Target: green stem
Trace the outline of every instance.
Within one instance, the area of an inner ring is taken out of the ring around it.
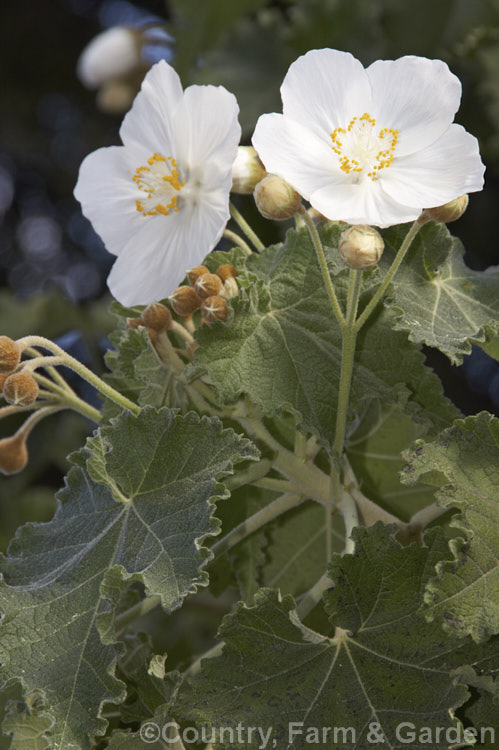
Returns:
[[[37,336],[29,336],[17,341],[24,348],[35,346],[39,346],[53,352],[57,356],[52,357],[41,357],[37,359],[31,360],[24,366],[30,370],[34,370],[37,366],[56,365],[63,365],[68,367],[76,372],[84,379],[96,388],[100,393],[114,402],[121,407],[130,411],[136,415],[140,414],[140,407],[117,391],[106,383],[80,362],[50,340]]]
[[[190,667],[185,670],[183,674],[184,678],[187,677],[192,677],[199,673],[201,669],[201,662],[206,659],[214,658],[222,654],[223,648],[225,644],[225,641],[220,641],[214,646],[199,657]]]
[[[218,557],[224,554],[230,549],[251,534],[289,510],[296,507],[303,501],[303,497],[290,493],[285,493],[231,530],[230,532],[211,547],[212,552]]]
[[[413,240],[421,227],[425,222],[417,219],[412,225],[406,235],[400,247],[394,260],[382,282],[368,304],[363,311],[356,322],[356,331],[358,332],[365,323],[385,293],[391,281],[396,273],[411,245]]]
[[[306,224],[313,244],[316,252],[318,261],[329,298],[335,315],[340,325],[344,327],[344,317],[342,312],[333,286],[321,240],[314,222],[304,208],[301,215]]]
[[[126,610],[117,617],[115,623],[116,630],[119,631],[123,630],[129,623],[146,614],[160,604],[161,600],[160,595],[153,595],[142,600]]]
[[[268,477],[264,477],[251,482],[254,486],[274,491],[287,492],[294,492],[295,488],[294,484],[288,480]]]
[[[251,484],[267,475],[272,467],[272,462],[268,459],[261,459],[260,461],[250,466],[246,469],[238,472],[233,476],[225,480],[225,485],[231,492],[239,488],[248,484]]]
[[[344,447],[348,408],[353,370],[357,332],[355,327],[355,323],[362,282],[362,271],[351,269],[350,275],[345,324],[343,329],[342,352],[338,401],[335,436],[333,450],[337,457],[341,457]]]
[[[254,246],[259,252],[263,251],[265,247],[263,243],[256,234],[232,202],[229,205],[231,215],[244,233]]]
[[[71,389],[62,388],[51,380],[34,371],[33,377],[42,385],[49,389],[51,393],[59,396],[59,402],[61,406],[66,406],[99,424],[101,420],[101,415],[100,411],[93,407],[81,398]]]
[[[248,256],[252,254],[252,251],[248,244],[238,235],[230,230],[226,229],[223,233],[223,236],[233,242],[248,255]]]

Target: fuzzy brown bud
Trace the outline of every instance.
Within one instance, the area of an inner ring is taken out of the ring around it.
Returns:
[[[0,373],[3,374],[12,372],[19,365],[21,358],[21,353],[19,345],[9,337],[5,336],[0,336]]]
[[[127,328],[130,329],[136,329],[139,327],[144,325],[142,318],[128,318],[127,321]]]
[[[0,440],[0,472],[6,475],[9,475],[17,473],[24,469],[28,461],[28,454],[26,444],[26,439],[24,435],[20,433]]]
[[[218,267],[216,271],[217,274],[222,280],[224,282],[231,278],[236,278],[238,274],[234,266],[230,264],[223,264]]]
[[[360,270],[368,270],[374,267],[379,261],[382,255],[384,248],[384,242],[382,237],[378,231],[367,225],[355,225],[343,231],[339,237],[338,248],[340,254],[350,268]]]
[[[204,274],[210,273],[209,269],[205,265],[200,265],[194,267],[187,271],[187,278],[190,285],[194,286],[198,278]]]
[[[232,183],[231,192],[241,194],[251,194],[258,183],[265,177],[267,173],[256,151],[253,147],[241,146],[238,149],[237,156],[232,169]]]
[[[201,299],[205,299],[209,297],[219,295],[223,288],[223,283],[220,277],[215,274],[207,273],[209,274],[204,274],[198,278],[194,286],[195,289]]]
[[[226,300],[224,298],[214,295],[216,296],[211,296],[205,299],[201,307],[201,312],[206,323],[211,323],[217,320],[225,321],[228,316],[228,308]]]
[[[163,332],[169,328],[172,321],[172,317],[170,312],[162,303],[152,303],[142,312],[142,320],[145,325],[159,333]]]
[[[3,387],[3,395],[8,403],[21,406],[28,406],[35,402],[39,394],[39,387],[37,382],[30,373],[22,371],[11,375],[5,380]]]
[[[181,317],[187,317],[200,308],[202,300],[194,289],[189,286],[181,286],[174,290],[170,298],[171,307],[175,313]]]
[[[269,174],[256,186],[253,194],[258,209],[265,218],[273,220],[285,220],[294,216],[297,212],[301,204],[301,196],[286,182],[275,174]]]
[[[467,193],[453,200],[442,206],[425,209],[421,217],[427,221],[431,220],[444,223],[450,223],[460,218],[465,213],[469,200]]]

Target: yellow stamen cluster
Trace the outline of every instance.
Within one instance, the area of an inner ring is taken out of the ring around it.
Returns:
[[[136,210],[146,216],[169,215],[171,211],[178,211],[177,201],[179,196],[172,194],[172,190],[179,192],[186,182],[181,182],[176,160],[171,157],[165,157],[160,154],[156,153],[147,160],[148,166],[144,165],[137,168],[132,179],[139,189],[148,194],[146,199],[136,200]]]
[[[332,148],[339,158],[341,170],[347,174],[364,172],[365,162],[363,167],[360,161],[352,155],[367,149],[361,140],[370,140],[373,135],[373,130],[377,121],[366,112],[361,116],[352,118],[346,129],[341,127],[335,128],[330,135],[333,143]],[[379,171],[390,166],[393,161],[395,149],[398,142],[399,131],[391,128],[382,128],[375,138],[378,146],[380,142],[387,147],[379,149],[373,158],[368,159],[371,163],[370,170],[367,174],[373,181],[377,179]],[[347,146],[346,137],[349,133],[353,139],[357,134],[359,142],[354,145],[350,142]],[[346,155],[345,151],[351,151],[350,155]]]

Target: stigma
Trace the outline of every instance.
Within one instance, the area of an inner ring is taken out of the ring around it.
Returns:
[[[367,177],[374,181],[378,178],[380,172],[390,166],[394,159],[400,131],[390,128],[383,128],[378,131],[376,129],[376,120],[366,112],[359,117],[353,117],[346,128],[341,127],[337,128],[331,133],[332,149],[338,155],[340,169],[353,177],[353,182],[359,182],[363,177]]]
[[[185,181],[181,181],[176,159],[156,153],[147,160],[147,164],[137,167],[132,178],[136,185],[145,195],[136,201],[136,210],[144,216],[168,215],[173,211],[178,211],[178,198]]]

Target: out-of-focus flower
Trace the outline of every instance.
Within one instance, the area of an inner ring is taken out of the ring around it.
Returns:
[[[85,86],[90,89],[95,89],[113,79],[128,75],[136,70],[141,62],[141,35],[138,31],[124,27],[117,26],[104,31],[93,38],[80,55],[77,65],[77,75]]]
[[[240,135],[237,100],[224,87],[192,86],[183,91],[177,73],[163,60],[149,71],[130,111],[123,121],[120,132],[124,146],[103,148],[91,153],[82,163],[75,194],[87,216],[111,253],[118,256],[108,279],[108,284],[114,296],[125,305],[145,304],[168,297],[182,279],[187,268],[197,265],[218,242],[229,217],[229,196],[232,180],[232,165],[236,157]]]
[[[252,141],[267,170],[282,177],[327,218],[355,224],[372,224],[383,227],[416,219],[423,209],[442,205],[462,195],[482,189],[484,168],[480,158],[477,140],[452,120],[460,104],[461,84],[444,62],[411,56],[392,61],[377,61],[366,69],[351,54],[329,49],[310,51],[291,65],[282,85],[283,114],[268,114],[260,117]]]

